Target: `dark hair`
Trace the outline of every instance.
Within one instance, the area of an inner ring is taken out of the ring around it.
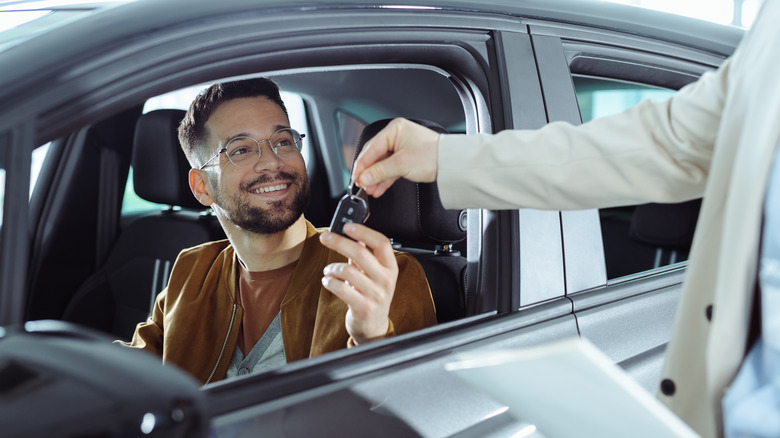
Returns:
[[[287,116],[287,110],[281,98],[278,85],[269,79],[263,77],[222,83],[212,85],[200,93],[191,104],[178,129],[178,137],[182,148],[188,160],[193,167],[199,167],[198,151],[206,142],[205,124],[219,105],[227,101],[239,98],[264,96],[280,106]]]

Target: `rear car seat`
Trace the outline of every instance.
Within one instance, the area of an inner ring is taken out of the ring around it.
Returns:
[[[435,304],[438,322],[442,323],[464,317],[472,298],[466,282],[467,259],[452,247],[466,238],[466,210],[447,210],[441,204],[436,183],[415,183],[399,178],[380,198],[369,198],[370,216],[365,224],[392,239],[396,249],[409,252],[419,261],[426,273]],[[359,139],[355,153],[356,158],[364,144],[389,123],[390,119],[384,119],[372,123],[365,127]],[[445,129],[433,122],[411,119],[415,122],[441,133],[448,133]]]
[[[135,131],[132,161],[135,192],[144,200],[169,206],[161,211],[144,216],[132,222],[121,231],[103,266],[80,287],[64,312],[63,319],[100,330],[123,340],[129,340],[137,323],[144,321],[150,313],[154,298],[166,285],[172,264],[182,249],[225,237],[216,219],[193,196],[188,186],[188,174],[190,167],[179,145],[176,133],[178,125],[186,112],[179,110],[156,110],[140,116]]]
[[[667,204],[652,203],[629,207],[601,210],[601,219],[608,278],[616,278],[687,260],[701,204],[701,198],[681,203]]]

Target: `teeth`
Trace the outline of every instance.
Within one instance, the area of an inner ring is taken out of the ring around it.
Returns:
[[[286,189],[288,185],[286,184],[280,184],[266,187],[262,187],[255,190],[256,193],[266,193],[274,191]]]

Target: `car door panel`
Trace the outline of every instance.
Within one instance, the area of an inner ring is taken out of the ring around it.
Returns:
[[[488,421],[491,428],[500,424],[504,430],[520,430],[529,424],[515,417],[507,408],[444,369],[447,364],[457,361],[459,352],[488,351],[526,347],[577,336],[576,322],[571,314],[536,322],[534,320],[555,311],[571,310],[567,299],[557,304],[548,304],[527,314],[500,318],[484,323],[469,340],[454,333],[428,341],[445,347],[433,350],[418,343],[419,352],[427,351],[415,359],[405,358],[404,365],[388,363],[371,371],[356,370],[350,376],[334,374],[332,383],[319,385],[308,394],[298,391],[305,401],[294,394],[287,398],[277,397],[266,403],[246,400],[246,409],[232,407],[229,414],[215,416],[213,424],[218,433],[240,430],[246,433],[273,430],[283,430],[293,436],[310,436],[314,434],[328,436],[416,436],[429,437],[452,436],[480,436],[482,423]],[[251,376],[244,383],[255,395],[262,394],[262,385],[250,382],[262,376]],[[218,396],[220,391],[219,384],[209,390]],[[500,421],[492,417],[503,416]],[[497,334],[489,337],[489,331]],[[383,435],[386,429],[391,435]]]
[[[576,312],[578,326],[582,337],[589,340],[611,359],[622,366],[630,374],[648,391],[654,392],[660,379],[660,370],[666,345],[671,337],[672,327],[681,289],[681,282],[669,286],[648,290],[639,295],[618,299],[610,299],[608,303]],[[578,307],[578,301],[574,297],[574,306]]]

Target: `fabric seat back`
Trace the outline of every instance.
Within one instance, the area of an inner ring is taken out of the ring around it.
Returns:
[[[63,319],[103,331],[125,341],[132,336],[136,324],[145,320],[150,314],[154,298],[166,286],[172,265],[181,250],[209,241],[224,238],[224,234],[216,219],[196,200],[189,189],[187,177],[190,167],[179,145],[176,133],[178,125],[186,112],[179,110],[156,110],[140,116],[136,126],[132,159],[134,188],[142,199],[167,206],[161,210],[139,217],[122,229],[105,262],[78,290],[65,310]]]
[[[466,210],[446,210],[441,203],[436,183],[416,183],[400,178],[380,198],[369,198],[370,215],[365,225],[381,232],[393,240],[395,248],[412,254],[419,261],[426,273],[435,303],[439,323],[447,322],[465,316],[470,295],[466,282],[467,259],[452,247],[466,238]],[[355,158],[359,155],[365,143],[389,123],[391,119],[384,119],[372,123],[365,127],[358,141]],[[411,119],[415,122],[441,133],[448,133],[439,125],[430,121]]]

